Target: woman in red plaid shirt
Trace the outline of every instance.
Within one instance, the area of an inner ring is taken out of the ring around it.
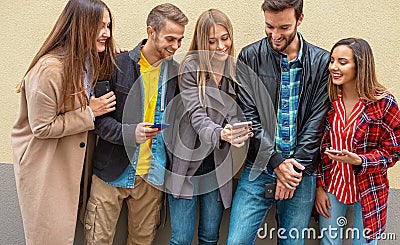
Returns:
[[[318,168],[317,187],[315,205],[316,209],[320,215],[321,244],[342,244],[343,237],[353,239],[352,244],[377,244],[378,237],[385,231],[389,185],[387,174],[387,169],[395,164],[399,160],[400,148],[400,111],[394,96],[388,92],[386,88],[377,81],[376,77],[374,59],[371,48],[365,40],[353,38],[339,40],[332,48],[329,68],[330,74],[328,85],[328,91],[332,106],[326,117],[324,134],[321,147],[323,152],[322,161]],[[345,218],[346,210],[348,205],[354,205],[354,225],[353,232],[348,233],[343,229],[347,222]],[[338,149],[340,153],[328,153],[327,150]],[[353,237],[348,237],[349,233]]]

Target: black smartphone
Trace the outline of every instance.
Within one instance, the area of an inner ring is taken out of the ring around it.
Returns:
[[[269,184],[265,184],[265,198],[274,199],[275,197],[276,183],[267,183]]]
[[[97,81],[94,90],[95,96],[96,98],[100,97],[105,94],[111,91],[110,85],[110,81],[106,80],[102,81]]]

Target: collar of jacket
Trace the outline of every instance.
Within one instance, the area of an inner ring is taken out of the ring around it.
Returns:
[[[140,59],[140,54],[142,46],[145,45],[148,39],[143,39],[143,40],[138,43],[138,44],[133,50],[129,51],[129,56],[130,58],[134,63],[137,68],[137,71],[139,75],[140,71],[138,63]],[[175,64],[173,63],[178,64],[176,63],[175,63],[174,59],[164,59],[169,65],[167,66],[169,70],[170,69],[170,65]]]
[[[143,39],[142,41],[138,43],[138,44],[133,50],[129,51],[129,56],[134,62],[135,63],[137,64],[138,63],[140,59],[140,55],[141,47],[146,44],[147,40],[148,39]]]

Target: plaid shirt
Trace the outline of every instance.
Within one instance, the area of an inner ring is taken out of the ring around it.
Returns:
[[[371,241],[380,236],[384,232],[386,224],[387,207],[387,203],[389,188],[389,183],[387,175],[387,169],[395,164],[400,158],[400,119],[400,111],[397,103],[393,95],[389,94],[384,98],[376,102],[364,101],[365,105],[365,109],[362,113],[358,124],[354,134],[353,151],[361,157],[362,161],[361,166],[354,166],[353,168],[356,178],[356,184],[359,189],[363,220],[364,227],[370,231],[366,238],[367,241]],[[318,187],[326,187],[325,178],[329,178],[332,163],[326,155],[322,153],[322,161],[318,168],[317,183]],[[334,115],[334,110],[332,109],[328,112],[325,124],[324,135],[322,140],[321,151],[331,146],[329,133],[332,123]]]
[[[281,78],[280,101],[277,113],[276,140],[276,151],[282,156],[287,159],[292,156],[296,148],[296,121],[300,91],[300,82],[302,75],[302,66],[301,59],[302,61],[303,40],[301,35],[299,32],[298,34],[301,46],[297,57],[289,62],[287,54],[281,52]]]

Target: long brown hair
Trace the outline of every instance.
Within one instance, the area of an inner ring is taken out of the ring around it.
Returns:
[[[200,104],[205,107],[204,101],[205,97],[205,89],[207,77],[213,77],[213,71],[209,51],[209,34],[211,29],[215,27],[215,25],[221,25],[226,29],[232,42],[228,59],[226,61],[227,71],[229,76],[235,81],[235,72],[233,59],[234,53],[233,28],[228,16],[221,11],[216,9],[209,9],[201,14],[197,20],[193,37],[189,49],[189,53],[182,62],[180,75],[183,71],[183,68],[187,62],[196,57],[198,60],[199,67],[197,84],[199,89],[199,96]],[[179,80],[181,81],[181,75]],[[194,52],[199,51],[201,52]]]
[[[356,87],[359,97],[360,97],[368,101],[376,101],[386,96],[388,92],[384,86],[378,82],[376,75],[374,58],[372,50],[368,42],[362,39],[356,38],[346,38],[338,41],[332,48],[330,54],[332,55],[334,49],[339,46],[344,45],[351,49],[353,53],[353,59],[355,63],[356,69]],[[332,77],[333,76],[329,76],[328,81],[328,92],[330,100],[333,101],[337,100],[338,94],[341,90],[341,86],[333,84]]]
[[[83,80],[85,71],[90,79],[89,83],[94,84],[99,79],[109,79],[115,63],[114,56],[115,44],[112,33],[112,18],[110,10],[104,2],[100,0],[69,0],[49,35],[33,59],[25,75],[34,67],[41,57],[47,54],[54,54],[63,64],[63,75],[62,79],[64,93],[63,104],[65,105],[67,101],[71,101],[71,106],[74,106],[74,100],[72,96],[77,96],[81,106],[84,107],[88,104]],[[101,23],[103,19],[103,14],[105,10],[109,12],[111,21],[110,26],[110,38],[107,39],[105,51],[100,54],[98,53],[96,45]],[[21,92],[22,80],[17,87],[17,92]]]

